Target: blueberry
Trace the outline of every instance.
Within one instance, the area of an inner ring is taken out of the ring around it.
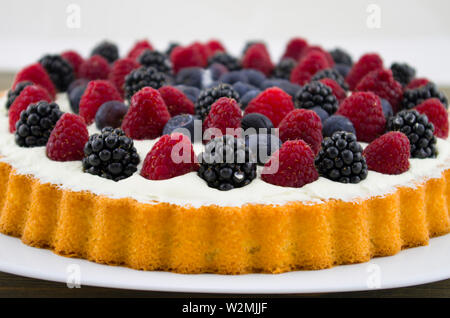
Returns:
[[[257,70],[251,69],[245,69],[240,71],[243,74],[248,78],[248,83],[256,87],[260,87],[263,81],[264,82],[266,80],[266,76],[261,72]]]
[[[196,87],[200,89],[202,88],[203,75],[204,71],[202,68],[198,67],[188,67],[180,70],[177,74],[175,78],[175,83],[188,86],[192,86]]]
[[[86,86],[82,85],[74,87],[69,94],[69,98],[70,106],[73,112],[77,114],[78,114],[79,110],[79,104],[82,96],[86,88]]]
[[[329,114],[322,108],[318,106],[311,108],[311,110],[315,112],[320,117],[322,124],[328,117],[329,119]]]
[[[173,117],[168,121],[164,127],[163,132],[164,135],[169,135],[174,132],[179,132],[185,134],[193,141],[195,136],[194,133],[194,126],[195,128],[194,122],[196,118],[192,115],[188,114],[180,114],[182,115],[177,115]]]
[[[382,107],[383,113],[386,119],[394,115],[392,107],[390,103],[386,99],[380,98]]]
[[[245,95],[244,95],[240,98],[241,106],[242,109],[246,109],[245,108],[251,100],[257,96],[261,91],[257,89],[253,90],[248,91]]]
[[[210,70],[211,77],[213,81],[218,81],[220,77],[224,74],[228,73],[228,69],[223,65],[218,63],[212,63],[208,68],[209,72]]]
[[[289,80],[281,79],[270,79],[263,81],[260,87],[263,91],[264,90],[271,87],[278,87],[291,96],[292,96],[293,98],[300,89],[302,87],[298,85],[290,82]]]
[[[257,88],[247,83],[244,83],[239,81],[233,84],[233,89],[237,91],[240,97],[244,96],[247,92],[251,90],[255,89]]]
[[[342,131],[349,132],[354,134],[356,133],[353,125],[349,119],[343,116],[339,115],[333,115],[326,119],[323,123],[323,127],[322,131],[324,136],[327,137],[331,137],[335,131]]]
[[[268,129],[264,133],[269,134],[271,133],[271,129],[274,128],[273,124],[269,118],[261,114],[257,113],[251,113],[244,116],[241,122],[241,127],[245,130],[252,128],[256,129],[256,134],[260,128],[264,128]]]
[[[120,127],[123,119],[128,110],[127,106],[123,103],[119,101],[110,101],[103,103],[96,113],[95,120],[96,126],[98,129],[102,129],[105,127],[109,127],[116,128]]]
[[[220,77],[219,81],[223,83],[231,84],[231,85],[237,82],[241,82],[248,83],[249,81],[248,75],[242,71],[233,71],[225,74]]]
[[[89,80],[84,78],[81,78],[74,81],[69,85],[67,90],[67,94],[71,94],[69,93],[75,88],[79,86],[83,86],[86,87],[89,82]]]
[[[196,87],[192,86],[180,85],[174,86],[181,91],[194,103],[196,102],[198,97],[200,93],[200,89]]]
[[[335,64],[334,69],[335,69],[345,78],[349,72],[351,68],[351,66],[344,64]]]
[[[245,136],[245,142],[248,147],[253,153],[257,155],[258,164],[264,165],[273,153],[281,147],[282,143],[279,138],[274,135],[270,134],[252,134]]]

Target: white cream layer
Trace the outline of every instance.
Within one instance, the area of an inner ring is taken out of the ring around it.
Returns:
[[[52,161],[46,157],[45,147],[27,148],[21,148],[15,144],[14,135],[9,133],[8,126],[8,119],[4,105],[7,98],[3,97],[0,100],[0,152],[1,156],[0,160],[8,163],[16,169],[17,173],[33,175],[44,183],[52,183],[62,188],[77,191],[87,190],[96,194],[116,198],[130,197],[141,202],[150,203],[165,202],[180,205],[189,205],[195,207],[207,205],[232,206],[241,206],[245,204],[270,204],[277,205],[295,201],[300,201],[312,203],[330,199],[340,199],[344,201],[353,201],[360,198],[364,199],[373,196],[385,195],[393,192],[400,186],[414,187],[417,183],[430,178],[440,177],[443,171],[450,167],[448,162],[450,145],[447,140],[438,139],[438,157],[434,159],[410,159],[411,166],[408,172],[398,175],[387,175],[369,171],[368,177],[358,184],[344,184],[332,181],[321,177],[316,181],[301,188],[294,188],[275,186],[262,181],[259,177],[251,182],[248,186],[224,192],[208,187],[204,180],[197,176],[195,172],[167,180],[155,181],[148,180],[139,175],[139,171],[146,155],[157,140],[133,141],[141,158],[141,164],[138,168],[138,172],[126,179],[116,182],[82,172],[81,161],[65,162]],[[64,112],[70,112],[70,106],[65,94],[59,94],[56,102]],[[196,155],[201,151],[203,145],[194,145]],[[93,123],[89,128],[90,134],[98,131]]]

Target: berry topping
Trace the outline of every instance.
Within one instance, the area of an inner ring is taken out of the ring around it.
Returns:
[[[17,145],[21,147],[32,147],[45,146],[50,136],[52,130],[62,114],[57,103],[49,103],[45,101],[40,101],[34,104],[30,104],[25,110],[21,112],[20,117],[16,124],[15,140]]]
[[[226,67],[229,71],[233,71],[240,70],[242,67],[240,61],[236,58],[232,56],[227,53],[218,51],[220,52],[215,53],[213,56],[208,59],[208,65],[211,65],[215,63],[221,64]]]
[[[242,64],[243,68],[250,69],[255,69],[260,71],[267,76],[269,76],[273,70],[274,66],[271,60],[270,55],[264,44],[258,44],[253,45],[248,48],[245,54],[242,59]]]
[[[336,69],[328,68],[329,69],[325,69],[321,70],[314,74],[314,76],[310,79],[313,81],[318,81],[322,79],[331,79],[338,83],[340,87],[344,90],[348,90],[348,86],[345,81],[343,77]]]
[[[54,99],[56,92],[55,87],[49,76],[43,66],[39,62],[31,65],[24,68],[16,74],[12,88],[14,89],[19,82],[29,81],[46,89],[51,98]]]
[[[127,56],[129,58],[135,60],[137,60],[144,50],[153,50],[153,48],[151,44],[150,44],[148,40],[143,40],[135,43],[131,50],[129,52]]]
[[[425,85],[414,89],[406,89],[403,94],[403,98],[401,102],[401,109],[411,109],[425,101],[426,99],[433,98],[438,98],[447,110],[448,104],[448,100],[444,93],[438,90],[435,84],[430,82]]]
[[[408,171],[410,165],[409,161],[410,153],[410,143],[408,138],[401,132],[388,132],[370,143],[363,151],[363,156],[365,157],[369,170],[376,171],[385,174],[399,174]]]
[[[185,135],[178,133],[172,133],[174,134],[162,136],[154,145],[145,158],[141,172],[141,175],[145,178],[151,180],[164,180],[179,176],[194,171],[198,169],[198,165],[196,162],[196,157],[190,139]]]
[[[72,89],[68,94],[70,106],[72,111],[77,114],[79,113],[79,106],[82,96],[86,90],[87,84],[85,85],[80,85]]]
[[[10,107],[14,101],[20,94],[25,87],[33,85],[33,83],[29,81],[18,82],[14,89],[10,89],[7,94],[7,100],[5,104],[6,109],[8,109],[8,111]]]
[[[149,87],[145,87],[132,96],[129,109],[122,122],[122,128],[127,135],[128,136],[134,139],[153,139],[161,135],[164,127],[170,118],[170,114],[165,103],[158,90]]]
[[[113,63],[115,61],[119,58],[119,51],[117,45],[108,41],[103,41],[97,45],[91,52],[91,56],[98,55],[99,55],[106,59],[109,63]]]
[[[311,148],[314,154],[317,154],[320,148],[322,140],[322,124],[319,116],[313,110],[299,109],[295,109],[285,116],[278,126],[280,139],[284,142],[291,140],[296,140],[300,139],[305,141]]]
[[[158,89],[158,90],[162,97],[168,109],[171,116],[175,116],[181,114],[194,114],[194,104],[183,92],[176,88],[172,86],[164,86]]]
[[[130,177],[133,173],[137,171],[137,166],[140,162],[140,158],[133,143],[132,139],[127,137],[121,129],[114,129],[110,127],[102,128],[101,134],[91,135],[84,147],[84,156],[82,163],[84,172],[104,178],[117,181]]]
[[[336,49],[329,51],[329,53],[332,57],[335,63],[344,65],[351,66],[353,65],[353,61],[351,56],[345,51],[339,48],[336,48]]]
[[[293,69],[294,69],[297,64],[297,61],[291,58],[286,57],[281,60],[275,67],[273,71],[273,77],[283,79],[289,80]]]
[[[58,90],[62,92],[65,92],[72,81],[74,81],[75,77],[73,69],[70,63],[59,55],[46,55],[40,59],[39,62],[45,69],[49,75],[53,83]]]
[[[201,91],[195,104],[195,114],[201,117],[201,119],[205,119],[209,112],[213,103],[219,99],[219,98],[224,97],[232,98],[239,102],[239,95],[230,85],[226,84],[220,84],[217,86],[205,89]]]
[[[354,90],[356,86],[362,78],[370,72],[377,69],[383,68],[383,62],[381,58],[378,54],[365,54],[355,63],[348,74],[346,78],[346,82],[348,83],[350,90]]]
[[[51,133],[46,146],[46,154],[51,160],[58,161],[67,161],[82,160],[84,155],[84,146],[90,137],[85,123],[82,117],[74,114],[64,113],[57,122]]]
[[[26,110],[29,105],[41,101],[46,101],[50,103],[51,99],[47,91],[43,88],[37,85],[29,85],[22,89],[19,95],[16,97],[9,110],[9,131],[13,134],[16,130],[16,123],[20,118],[22,111]]]
[[[371,92],[377,95],[381,98],[388,100],[392,107],[394,112],[397,112],[399,109],[399,104],[402,98],[403,90],[402,85],[395,80],[392,74],[391,70],[378,69],[369,73],[360,80],[355,89],[357,91],[364,91]]]
[[[172,72],[172,66],[169,58],[164,54],[157,51],[149,50],[144,50],[142,54],[139,56],[138,60],[141,65],[154,68],[159,72],[167,74],[171,74]]]
[[[279,150],[274,153],[264,167],[261,177],[265,182],[276,185],[286,187],[294,187],[299,188],[318,179],[319,175],[314,165],[314,154],[310,147],[302,140],[292,140],[284,143]]]
[[[278,150],[281,147],[282,143],[280,139],[274,135],[270,134],[261,133],[259,134],[251,134],[245,136],[245,142],[247,147],[251,150],[253,154],[257,156],[257,162],[259,165],[263,165],[267,162],[274,152]]]
[[[325,56],[322,52],[314,50],[310,52],[301,59],[296,67],[291,71],[290,81],[297,84],[302,85],[308,83],[311,79],[311,77],[319,71],[324,69],[329,68],[329,64]]]
[[[398,82],[403,86],[404,86],[408,85],[415,76],[416,72],[416,70],[407,64],[405,63],[402,64],[398,63],[393,63],[390,68],[392,72],[394,79]]]
[[[95,55],[85,60],[80,66],[79,73],[79,77],[88,79],[90,80],[107,79],[110,71],[110,67],[106,59],[99,55]]]
[[[167,84],[167,78],[165,74],[158,72],[155,68],[143,66],[139,68],[132,71],[125,78],[124,89],[126,98],[129,99],[137,92],[144,87],[150,87],[156,89],[158,89],[166,84]]]
[[[80,77],[79,76],[79,71],[80,67],[84,60],[77,52],[73,51],[66,51],[62,53],[61,52],[61,57],[67,61],[72,67],[75,77],[76,78]]]
[[[319,82],[320,82],[331,88],[332,90],[333,95],[335,96],[338,101],[338,103],[342,102],[347,96],[346,92],[337,82],[330,78],[324,78],[319,80]]]
[[[128,108],[123,102],[119,101],[107,101],[101,105],[97,112],[95,116],[95,123],[97,128],[101,130],[105,127],[119,128],[121,125],[123,119],[128,110]]]
[[[435,98],[431,98],[426,100],[414,108],[421,114],[425,114],[430,122],[434,125],[434,135],[439,138],[447,139],[449,131],[449,127],[448,114],[444,106],[439,99]]]
[[[380,98],[371,92],[357,92],[346,98],[341,104],[336,114],[346,117],[351,121],[356,131],[356,135],[360,141],[366,142],[370,142],[385,132],[386,121],[381,104]]]
[[[299,59],[304,49],[306,49],[308,45],[307,41],[301,38],[292,38],[288,43],[286,47],[285,51],[283,55],[283,59],[286,58],[290,58],[296,61]]]
[[[434,125],[430,122],[425,114],[421,114],[415,110],[403,110],[388,120],[387,127],[388,131],[399,131],[406,135],[410,142],[411,158],[420,158],[420,159],[436,157],[437,152],[436,147],[436,138],[434,135]]]
[[[240,108],[238,104],[233,98],[222,97],[216,101],[212,104],[211,109],[203,123],[203,130],[206,134],[206,138],[208,141],[215,137],[218,137],[225,134],[236,136],[234,135],[240,136],[240,132],[236,131],[235,130],[241,127],[242,113]],[[218,131],[215,130],[220,130],[220,136]],[[208,128],[210,130],[208,133]]]
[[[322,143],[322,148],[315,160],[315,164],[318,170],[320,175],[331,180],[343,183],[358,183],[366,178],[368,173],[368,170],[366,161],[362,154],[363,150],[362,146],[356,141],[356,136],[351,133],[340,131],[333,133],[332,137],[326,137]]]
[[[355,130],[351,121],[347,118],[343,116],[338,115],[334,115],[329,117],[323,122],[323,126],[322,130],[324,138],[325,137],[331,137],[335,132],[339,131],[343,131],[355,134]]]
[[[337,99],[333,93],[332,89],[326,85],[320,82],[314,81],[303,86],[297,93],[295,97],[295,105],[299,108],[304,108],[309,109],[318,106],[322,108],[330,115],[336,112],[338,108],[338,103]]]
[[[170,60],[171,60],[174,72],[177,73],[182,69],[186,67],[205,67],[207,64],[207,57],[204,53],[203,48],[199,43],[195,43],[185,47],[179,46],[173,49],[170,55]]]
[[[124,58],[115,61],[113,65],[109,74],[108,79],[111,83],[113,83],[116,88],[123,98],[125,96],[124,85],[126,76],[134,70],[139,68],[139,63],[132,59],[128,58]]]
[[[198,171],[198,175],[207,182],[208,186],[223,191],[241,187],[248,185],[257,176],[256,169],[256,159],[254,155],[246,145],[244,140],[239,138],[235,138],[231,136],[226,135],[215,138],[206,145],[204,151],[199,156],[200,167]]]
[[[169,135],[175,132],[181,133],[189,137],[191,141],[194,141],[195,135],[195,119],[196,119],[193,115],[187,114],[180,114],[182,115],[177,115],[173,117],[168,121],[164,127],[163,131],[163,135]],[[201,129],[201,126],[198,128]]]
[[[269,134],[271,133],[271,129],[274,128],[273,124],[270,119],[262,114],[256,113],[251,113],[244,116],[241,122],[241,127],[246,131],[251,128],[256,130],[252,133],[260,134],[258,133],[264,133]],[[267,129],[264,131],[260,131],[260,129]]]

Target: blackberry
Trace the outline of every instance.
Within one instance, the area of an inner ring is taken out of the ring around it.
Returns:
[[[49,103],[45,101],[41,101],[29,105],[26,110],[22,111],[19,119],[16,124],[15,141],[20,147],[32,147],[45,146],[56,123],[63,114],[56,103]]]
[[[112,63],[119,58],[119,51],[117,45],[108,41],[104,41],[100,43],[91,51],[91,56],[95,55],[99,55],[103,57],[110,63]]]
[[[207,182],[208,186],[223,191],[241,187],[248,185],[252,180],[256,178],[256,159],[251,151],[248,147],[243,139],[238,138],[228,135],[215,138],[205,146],[205,151],[199,155],[200,169],[199,167],[198,175]]]
[[[353,61],[351,56],[345,51],[339,48],[335,48],[334,50],[329,51],[329,52],[333,59],[336,64],[346,64],[344,65],[352,66],[353,65]]]
[[[330,137],[326,137],[322,142],[322,147],[318,155],[314,161],[320,175],[331,180],[343,183],[358,183],[366,178],[368,173],[368,169],[366,161],[362,154],[363,150],[362,146],[356,141],[356,136],[352,133],[341,131],[337,131]]]
[[[144,66],[151,67],[153,67],[159,72],[167,74],[171,74],[172,72],[172,66],[170,61],[168,57],[164,54],[157,51],[148,50],[144,50],[144,51],[139,57],[139,63]]]
[[[393,63],[390,68],[393,74],[394,79],[404,86],[405,86],[414,78],[416,74],[416,70],[407,64],[405,63],[402,64],[398,63]]]
[[[330,115],[336,112],[338,106],[338,102],[336,98],[333,93],[331,88],[322,83],[317,81],[313,81],[300,88],[296,94],[294,98],[295,104],[298,108],[304,108],[309,109],[317,106],[323,109]]]
[[[403,96],[401,103],[401,109],[409,109],[413,108],[421,103],[427,99],[432,98],[438,98],[442,103],[447,110],[448,106],[448,102],[447,98],[444,93],[438,90],[435,84],[431,82],[423,86],[413,89],[408,89],[404,91]]]
[[[134,70],[125,77],[125,81],[124,85],[125,95],[127,99],[131,99],[132,96],[143,87],[151,87],[155,89],[158,89],[166,84],[167,84],[167,78],[165,74],[157,71],[154,67],[149,67],[143,66]]]
[[[289,80],[290,78],[291,73],[293,69],[297,64],[297,63],[294,59],[290,58],[283,58],[276,66],[273,71],[273,77],[282,79],[286,79]]]
[[[321,79],[325,78],[329,78],[337,82],[339,86],[341,86],[344,90],[348,91],[350,89],[349,88],[343,76],[335,69],[329,68],[331,69],[326,69],[318,71],[312,78],[312,81],[318,81]]]
[[[17,84],[14,89],[10,89],[7,94],[7,100],[5,106],[8,110],[14,101],[20,94],[24,88],[28,86],[33,85],[33,83],[29,81],[22,81]]]
[[[137,171],[137,166],[140,162],[140,158],[138,154],[131,138],[127,137],[123,131],[118,128],[114,129],[110,127],[106,127],[102,129],[100,134],[91,135],[84,148],[84,157],[82,161],[83,171],[104,178],[117,181],[130,177],[133,173]]]
[[[172,53],[173,49],[179,46],[180,46],[180,44],[175,42],[171,42],[168,47],[165,52],[166,56],[170,57],[171,53]]]
[[[414,110],[402,110],[394,116],[389,118],[387,125],[387,131],[399,131],[405,134],[409,138],[411,149],[411,157],[416,158],[431,158],[436,157],[437,153],[436,144],[437,141],[434,135],[434,125],[430,122],[425,114],[421,114]]]
[[[224,52],[218,52],[208,59],[208,64],[209,66],[215,63],[217,63],[221,64],[226,67],[229,71],[236,71],[241,69],[242,67],[240,61],[236,58]]]
[[[222,97],[226,97],[235,99],[239,103],[240,99],[239,98],[239,94],[233,89],[231,85],[227,84],[220,84],[217,86],[205,89],[201,91],[195,104],[195,111],[196,115],[200,116],[203,121],[208,114],[210,110],[213,103],[217,100]]]
[[[46,55],[40,59],[39,62],[45,69],[49,75],[50,79],[58,90],[62,92],[65,92],[70,84],[75,80],[75,77],[73,69],[70,63],[68,62],[59,55]]]

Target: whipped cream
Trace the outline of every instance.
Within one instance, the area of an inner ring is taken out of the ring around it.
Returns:
[[[358,184],[344,184],[332,181],[322,177],[315,181],[300,188],[281,187],[264,182],[260,177],[261,167],[258,167],[258,178],[254,180],[247,186],[224,192],[208,187],[205,181],[192,172],[172,179],[155,181],[145,179],[139,173],[143,161],[157,139],[151,140],[133,141],[141,159],[141,163],[138,167],[138,171],[129,178],[116,182],[83,172],[81,161],[61,162],[49,160],[46,155],[45,147],[23,148],[16,145],[13,134],[9,133],[8,119],[5,107],[6,97],[0,99],[0,161],[6,162],[15,168],[17,173],[33,175],[43,183],[52,183],[63,189],[75,191],[90,191],[98,195],[103,195],[114,198],[123,198],[130,197],[140,202],[147,203],[154,203],[165,202],[180,205],[186,205],[197,207],[208,205],[229,206],[241,206],[247,204],[263,204],[280,205],[295,201],[301,201],[309,204],[317,203],[331,199],[339,199],[345,201],[353,201],[374,196],[383,196],[393,192],[399,187],[414,187],[419,183],[430,178],[439,178],[444,170],[450,167],[449,160],[450,143],[446,140],[438,139],[437,145],[438,153],[437,158],[429,159],[410,159],[410,170],[400,175],[387,175],[369,171],[367,178]],[[64,112],[71,112],[68,99],[66,94],[58,94],[56,102]],[[88,128],[90,135],[99,131],[93,123]],[[204,147],[200,144],[195,144],[194,149],[198,155]]]

